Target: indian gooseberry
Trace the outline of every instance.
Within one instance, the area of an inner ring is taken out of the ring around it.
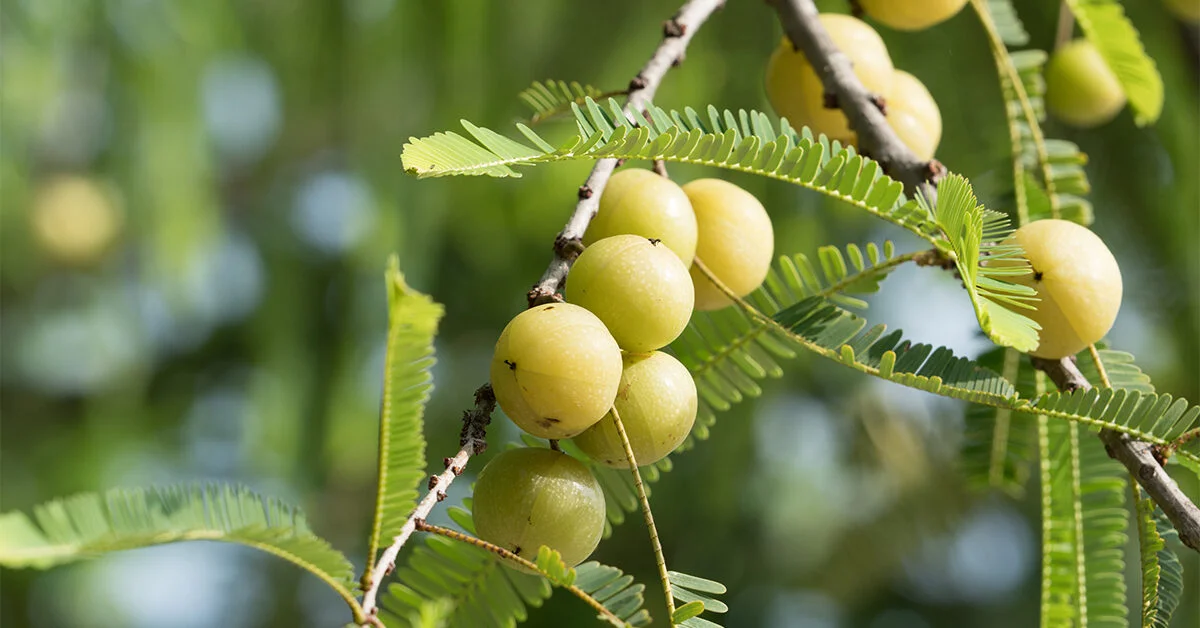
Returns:
[[[966,0],[859,0],[859,4],[867,16],[896,30],[913,31],[922,30],[942,22],[956,15],[968,1]]]
[[[1070,125],[1083,128],[1095,127],[1106,123],[1113,119],[1126,104],[1126,96],[1116,76],[1106,63],[1095,45],[1084,38],[1066,44],[1053,53],[1046,69],[1047,94],[1046,103],[1049,110],[1055,117]]]
[[[585,465],[569,455],[549,449],[521,448],[503,452],[491,460],[480,473],[473,493],[473,519],[478,537],[532,561],[542,545],[558,551],[567,566],[572,567],[582,562],[595,550],[603,534],[605,519],[605,499],[599,482]]]
[[[1017,310],[1040,324],[1040,345],[1029,354],[1042,358],[1057,359],[1073,355],[1101,339],[1111,328],[1116,318],[1122,298],[1122,279],[1117,262],[1102,240],[1087,228],[1067,220],[1047,219],[1030,223],[1016,230],[1006,241],[1021,245],[1032,268],[1031,273],[1012,279],[1016,283],[1034,287],[1040,299],[1034,311],[1023,309]]]
[[[619,384],[622,366],[620,349],[603,323],[593,314],[580,306],[564,303],[552,303],[525,310],[508,323],[497,342],[490,370],[491,383],[499,405],[520,428],[539,438],[557,439],[570,438],[596,423],[611,407]]]
[[[851,130],[847,119],[840,109],[826,107],[825,91],[820,78],[802,52],[795,49],[790,41],[785,38],[769,60],[766,75],[766,89],[770,103],[778,114],[787,118],[794,125],[808,126],[815,133],[821,133],[844,143],[853,143],[855,136]],[[894,68],[883,40],[869,25],[849,15],[833,14],[820,14],[820,20],[838,48],[848,56],[856,75],[870,92],[884,96],[891,92]]]
[[[660,241],[627,234],[602,239],[587,247],[574,264],[568,277],[566,295],[568,301],[589,310],[601,320],[621,348],[627,351],[643,352],[658,349],[673,341],[685,328],[692,314],[694,303],[694,288],[688,270],[675,253]]]
[[[697,258],[727,287],[736,295],[745,296],[757,288],[767,275],[774,252],[773,224],[762,204],[750,193],[731,183],[717,179],[698,179],[685,184],[683,188],[690,200],[696,215],[698,227]],[[731,300],[693,264],[690,271],[695,288],[695,308],[701,310],[716,310],[731,304]]]
[[[697,388],[687,368],[672,356],[661,352],[646,354],[625,354],[622,378],[614,405],[628,436],[637,464],[643,466],[657,462],[674,450],[690,432],[697,414]],[[611,411],[601,421],[572,440],[592,459],[611,467],[628,468],[628,459]]]
[[[1165,0],[1166,8],[1179,19],[1193,22],[1200,21],[1200,0]]]
[[[942,121],[937,103],[923,83],[913,75],[897,69],[893,83],[893,89],[887,100],[887,119],[889,124],[903,142],[919,157],[925,161],[933,158],[942,135]]]
[[[686,195],[676,183],[649,170],[631,168],[620,170],[611,177],[600,198],[599,209],[584,235],[583,243],[588,246],[607,237],[624,234],[631,234],[659,240],[678,255],[685,267],[690,265],[694,256],[697,237],[696,220]]]

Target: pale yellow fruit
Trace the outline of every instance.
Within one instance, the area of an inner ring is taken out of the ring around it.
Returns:
[[[922,30],[942,22],[956,15],[966,4],[968,0],[859,0],[860,5],[866,15],[879,22],[897,30],[913,31]]]
[[[638,352],[653,351],[669,344],[684,330],[692,314],[694,302],[694,289],[688,270],[675,253],[662,242],[635,235],[618,235],[595,242],[580,255],[570,270],[566,290],[567,300],[592,312],[602,321],[623,350]]]
[[[1105,62],[1098,49],[1086,39],[1079,39],[1060,47],[1051,57],[1046,69],[1046,80],[1047,86],[1046,105],[1052,115],[1070,125],[1083,128],[1097,127],[1110,121],[1125,107],[1126,97],[1116,76]]]
[[[1033,271],[1012,281],[1033,287],[1041,300],[1036,305],[1036,311],[1021,309],[1017,310],[1040,324],[1040,345],[1029,354],[1043,358],[1056,359],[1073,355],[1103,338],[1112,327],[1120,307],[1123,288],[1120,270],[1115,259],[1102,240],[1087,228],[1066,220],[1048,219],[1027,224],[1013,233],[1007,241],[1017,243],[1023,248]]]
[[[638,465],[643,466],[657,462],[674,450],[689,434],[697,415],[697,390],[688,368],[666,353],[656,352],[648,354],[624,354],[625,367],[614,405],[620,416]],[[610,413],[598,423],[574,438],[574,442],[592,459],[611,467],[626,468],[630,465],[623,444],[617,429],[614,416]]]
[[[1168,10],[1177,17],[1186,21],[1200,21],[1200,0],[1164,0]]]
[[[473,496],[473,520],[479,538],[504,548],[525,559],[535,561],[540,547],[544,545],[559,552],[565,564],[572,567],[582,562],[594,551],[602,537],[605,523],[605,500],[601,486],[586,465],[566,454],[548,449],[523,448],[506,451],[490,461],[480,473]]]
[[[90,179],[77,176],[63,176],[49,181],[38,190],[30,216],[34,235],[39,244],[54,258],[72,264],[88,264],[96,261],[107,251],[119,235],[123,224],[122,213],[102,187]]]
[[[694,256],[697,237],[696,219],[686,195],[676,183],[649,170],[629,168],[618,171],[609,180],[600,199],[598,212],[585,233],[583,243],[588,245],[608,237],[624,234],[631,234],[659,240],[677,254],[685,266],[689,266]]]
[[[921,159],[928,160],[933,159],[942,134],[942,121],[938,105],[924,84],[914,76],[898,69],[895,73],[891,95],[887,99],[887,119],[889,124],[903,142]]]
[[[596,316],[582,307],[566,303],[551,303],[526,310],[517,316],[506,326],[497,343],[490,370],[491,382],[499,405],[520,428],[537,437],[552,439],[570,438],[599,421],[611,407],[617,391],[622,369],[621,352],[608,330]]]
[[[840,109],[825,107],[825,91],[820,78],[802,52],[794,49],[786,37],[769,61],[765,81],[768,98],[776,112],[790,121],[795,126],[808,126],[812,131],[846,143],[853,143],[855,138],[847,119]],[[894,68],[883,40],[869,25],[849,15],[833,14],[821,14],[820,19],[838,48],[848,56],[859,79],[870,92],[885,97],[891,92]]]
[[[686,183],[683,187],[690,200],[697,219],[698,229],[697,256],[716,277],[736,295],[745,296],[757,288],[765,278],[769,270],[774,251],[773,227],[765,208],[752,194],[731,183],[717,179],[701,179]],[[690,270],[695,288],[695,308],[701,310],[717,310],[733,303],[694,264]]]

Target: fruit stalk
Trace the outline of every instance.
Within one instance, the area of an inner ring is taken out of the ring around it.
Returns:
[[[919,191],[932,205],[936,204],[936,180],[946,172],[940,162],[923,160],[905,145],[888,123],[884,113],[877,103],[878,96],[869,92],[854,72],[848,57],[838,49],[820,20],[818,10],[812,0],[767,0],[778,12],[780,21],[788,38],[803,51],[820,77],[826,93],[833,96],[857,135],[863,153],[879,163],[887,174],[903,183],[907,194],[912,195]]]
[[[377,562],[363,578],[364,593],[362,607],[369,623],[379,625],[376,618],[378,613],[377,598],[382,583],[395,567],[395,562],[400,550],[415,530],[417,521],[423,521],[437,503],[445,499],[447,489],[457,476],[461,474],[470,457],[484,452],[488,446],[485,439],[487,426],[495,409],[496,401],[490,385],[485,384],[475,392],[475,406],[472,410],[464,412],[462,433],[460,439],[460,451],[451,458],[444,459],[445,471],[441,474],[430,478],[429,491],[416,507]]]
[[[674,17],[664,23],[662,41],[647,63],[630,82],[627,102],[622,110],[633,120],[640,118],[670,68],[682,62],[687,47],[692,37],[713,12],[724,5],[724,0],[689,0],[679,10]],[[587,227],[598,211],[600,198],[617,164],[617,159],[605,158],[597,161],[587,179],[579,189],[577,205],[570,218],[555,240],[554,257],[539,281],[527,294],[530,307],[562,299],[555,297],[561,290],[571,265],[582,249],[581,239]]]
[[[1127,435],[1103,429],[1099,435],[1110,456],[1122,463],[1141,486],[1162,509],[1178,532],[1180,540],[1187,546],[1200,553],[1200,509],[1182,491],[1155,457],[1154,448],[1151,444],[1131,438]],[[1032,358],[1035,368],[1044,371],[1062,392],[1091,389],[1092,385],[1080,371],[1072,357],[1055,360]]]

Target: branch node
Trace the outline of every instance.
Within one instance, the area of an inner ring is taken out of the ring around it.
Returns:
[[[836,92],[826,91],[823,94],[823,107],[827,109],[839,109],[839,99]]]
[[[932,159],[925,164],[925,170],[923,174],[926,181],[935,184],[948,174],[948,170],[945,165],[936,159]]]
[[[589,199],[593,196],[594,192],[588,185],[584,184],[579,187],[578,192],[578,198],[582,200],[585,199]]]
[[[432,490],[438,486],[439,480],[438,476],[434,475],[435,476],[430,476],[428,483],[428,490]]]
[[[686,57],[686,53],[682,52],[672,61],[671,66],[674,67],[678,67],[685,61]]]
[[[681,24],[677,19],[673,18],[663,23],[663,35],[665,38],[678,37],[682,37],[687,31],[687,27],[685,24]]]
[[[638,73],[630,82],[628,88],[631,93],[645,89],[649,84],[648,80]]]
[[[872,103],[880,112],[886,116],[888,111],[887,108],[887,101],[885,97],[879,94],[870,93],[870,99]]]
[[[437,502],[441,502],[445,500],[447,496],[447,494],[443,491],[438,491],[436,494],[436,498]]]

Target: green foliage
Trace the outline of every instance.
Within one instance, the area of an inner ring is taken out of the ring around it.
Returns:
[[[1037,324],[1014,308],[1031,309],[1036,301],[1036,293],[1031,287],[1005,282],[1005,278],[1029,273],[1028,264],[1023,262],[1023,252],[1018,245],[1002,243],[1013,232],[1004,214],[987,210],[980,205],[966,180],[959,175],[950,175],[939,181],[936,219],[950,243],[955,264],[974,309],[981,328],[994,342],[1026,352],[1038,347]],[[1017,260],[1022,263],[1003,266],[985,265],[985,259],[995,261]]]
[[[1081,441],[1079,425],[1052,421],[1039,416],[1039,434],[1042,504],[1042,626],[1069,627],[1084,625],[1127,626],[1126,614],[1123,549],[1126,541],[1127,513],[1124,507],[1124,484],[1121,468],[1108,459],[1100,442],[1091,438]]]
[[[1053,392],[1037,397],[1032,404],[1036,411],[1053,418],[1062,418],[1100,428],[1105,428],[1126,433],[1138,439],[1157,445],[1166,445],[1188,430],[1197,426],[1200,415],[1200,406],[1190,405],[1185,398],[1176,399],[1169,394],[1142,393],[1135,389],[1093,389],[1068,393]],[[1200,461],[1200,442],[1192,441],[1177,450],[1176,455],[1192,463],[1191,468]]]
[[[1029,36],[1024,26],[1010,0],[974,0],[982,3],[984,8],[990,15],[1003,42],[1009,46],[1023,46],[1029,43]]]
[[[969,486],[974,489],[996,488],[1016,497],[1023,496],[1033,463],[1037,455],[1036,426],[1032,416],[1005,408],[971,404],[965,409],[965,426],[961,457],[962,466]],[[979,357],[977,361],[982,366],[999,372],[1020,391],[1032,390],[1035,372],[1028,360],[1014,349],[996,348]]]
[[[635,126],[623,113],[615,100],[607,100],[607,111],[589,97],[585,107],[574,107],[579,132],[556,149],[525,125],[516,125],[535,148],[464,121],[463,126],[476,142],[451,131],[423,138],[413,138],[403,147],[402,160],[406,171],[421,178],[454,175],[520,176],[512,166],[584,159],[608,158],[658,160],[722,167],[786,181],[837,198],[896,224],[933,243],[938,241],[935,226],[924,209],[904,198],[902,185],[883,174],[877,163],[823,137],[814,139],[808,130],[797,133],[781,118],[777,133],[768,116],[757,112],[720,112],[710,105],[705,118],[689,107],[681,112],[649,107],[650,122]]]
[[[118,551],[188,540],[220,541],[245,545],[278,556],[316,575],[340,594],[357,613],[353,567],[346,557],[311,532],[302,512],[274,498],[265,498],[245,487],[223,485],[178,485],[161,487],[111,490],[104,494],[87,493],[35,506],[32,520],[21,511],[0,514],[0,566],[11,568],[47,568]]]
[[[1155,388],[1148,377],[1134,362],[1134,356],[1126,352],[1101,348],[1097,350],[1100,360],[1099,369],[1090,352],[1081,353],[1076,360],[1082,374],[1091,382],[1099,384],[1105,379],[1099,372],[1102,368],[1111,388],[1126,389],[1144,393],[1155,393]]]
[[[443,307],[407,285],[399,269],[398,259],[392,256],[386,276],[389,316],[383,394],[380,417],[377,503],[369,543],[368,562],[373,563],[381,541],[396,535],[409,514],[416,507],[417,485],[424,477],[425,461],[425,443],[423,435],[423,412],[433,387],[430,370],[435,362],[433,342],[443,311]]]
[[[604,92],[590,85],[583,85],[574,81],[569,83],[559,80],[548,80],[544,82],[535,81],[531,86],[520,93],[518,97],[534,111],[530,119],[530,125],[570,113],[573,105],[585,104],[587,98],[601,98]]]
[[[696,438],[706,439],[715,419],[715,412],[726,410],[746,397],[757,397],[763,392],[757,381],[768,377],[779,378],[783,371],[776,359],[790,359],[796,355],[787,337],[764,320],[750,316],[740,309],[731,307],[712,312],[696,312],[682,335],[671,346],[671,350],[692,373],[700,398],[697,420],[692,433]],[[862,248],[853,244],[847,245],[845,257],[837,247],[825,246],[818,250],[819,269],[807,255],[781,256],[776,267],[770,270],[762,286],[746,298],[764,313],[771,315],[808,297],[821,296],[846,306],[865,307],[866,303],[852,296],[876,292],[882,280],[899,265],[912,259],[912,255],[896,254],[892,243],[887,241],[881,246],[871,243]]]
[[[706,628],[719,627],[719,625],[698,616],[703,612],[724,613],[728,611],[728,606],[713,596],[727,593],[726,586],[718,582],[670,570],[668,577],[674,599],[681,603],[672,619],[672,624],[693,628]]]
[[[1161,114],[1164,98],[1164,88],[1162,79],[1153,60],[1146,53],[1137,30],[1126,16],[1119,0],[1066,0],[1084,34],[1097,48],[1118,79],[1127,97],[1137,125],[1142,126],[1154,123]]]
[[[1170,620],[1182,597],[1184,588],[1182,564],[1174,551],[1167,546],[1166,539],[1177,539],[1177,533],[1164,514],[1148,496],[1144,495],[1136,482],[1131,477],[1129,481],[1136,501],[1136,520],[1138,532],[1142,585],[1141,625],[1145,628],[1170,628]]]
[[[540,575],[530,574],[505,566],[500,556],[480,547],[437,535],[427,535],[423,544],[415,548],[404,565],[397,568],[396,580],[381,598],[384,623],[391,627],[419,625],[410,620],[427,600],[447,598],[452,609],[446,620],[447,628],[511,627],[528,619],[528,607],[539,607],[552,594],[551,585],[578,588],[577,592],[590,598],[627,624],[639,626],[649,623],[649,613],[642,608],[644,585],[633,583],[633,578],[614,568],[591,561],[568,570],[555,551],[539,548],[536,565],[547,573]],[[450,517],[462,528],[473,535],[474,528],[469,509],[449,508]]]

